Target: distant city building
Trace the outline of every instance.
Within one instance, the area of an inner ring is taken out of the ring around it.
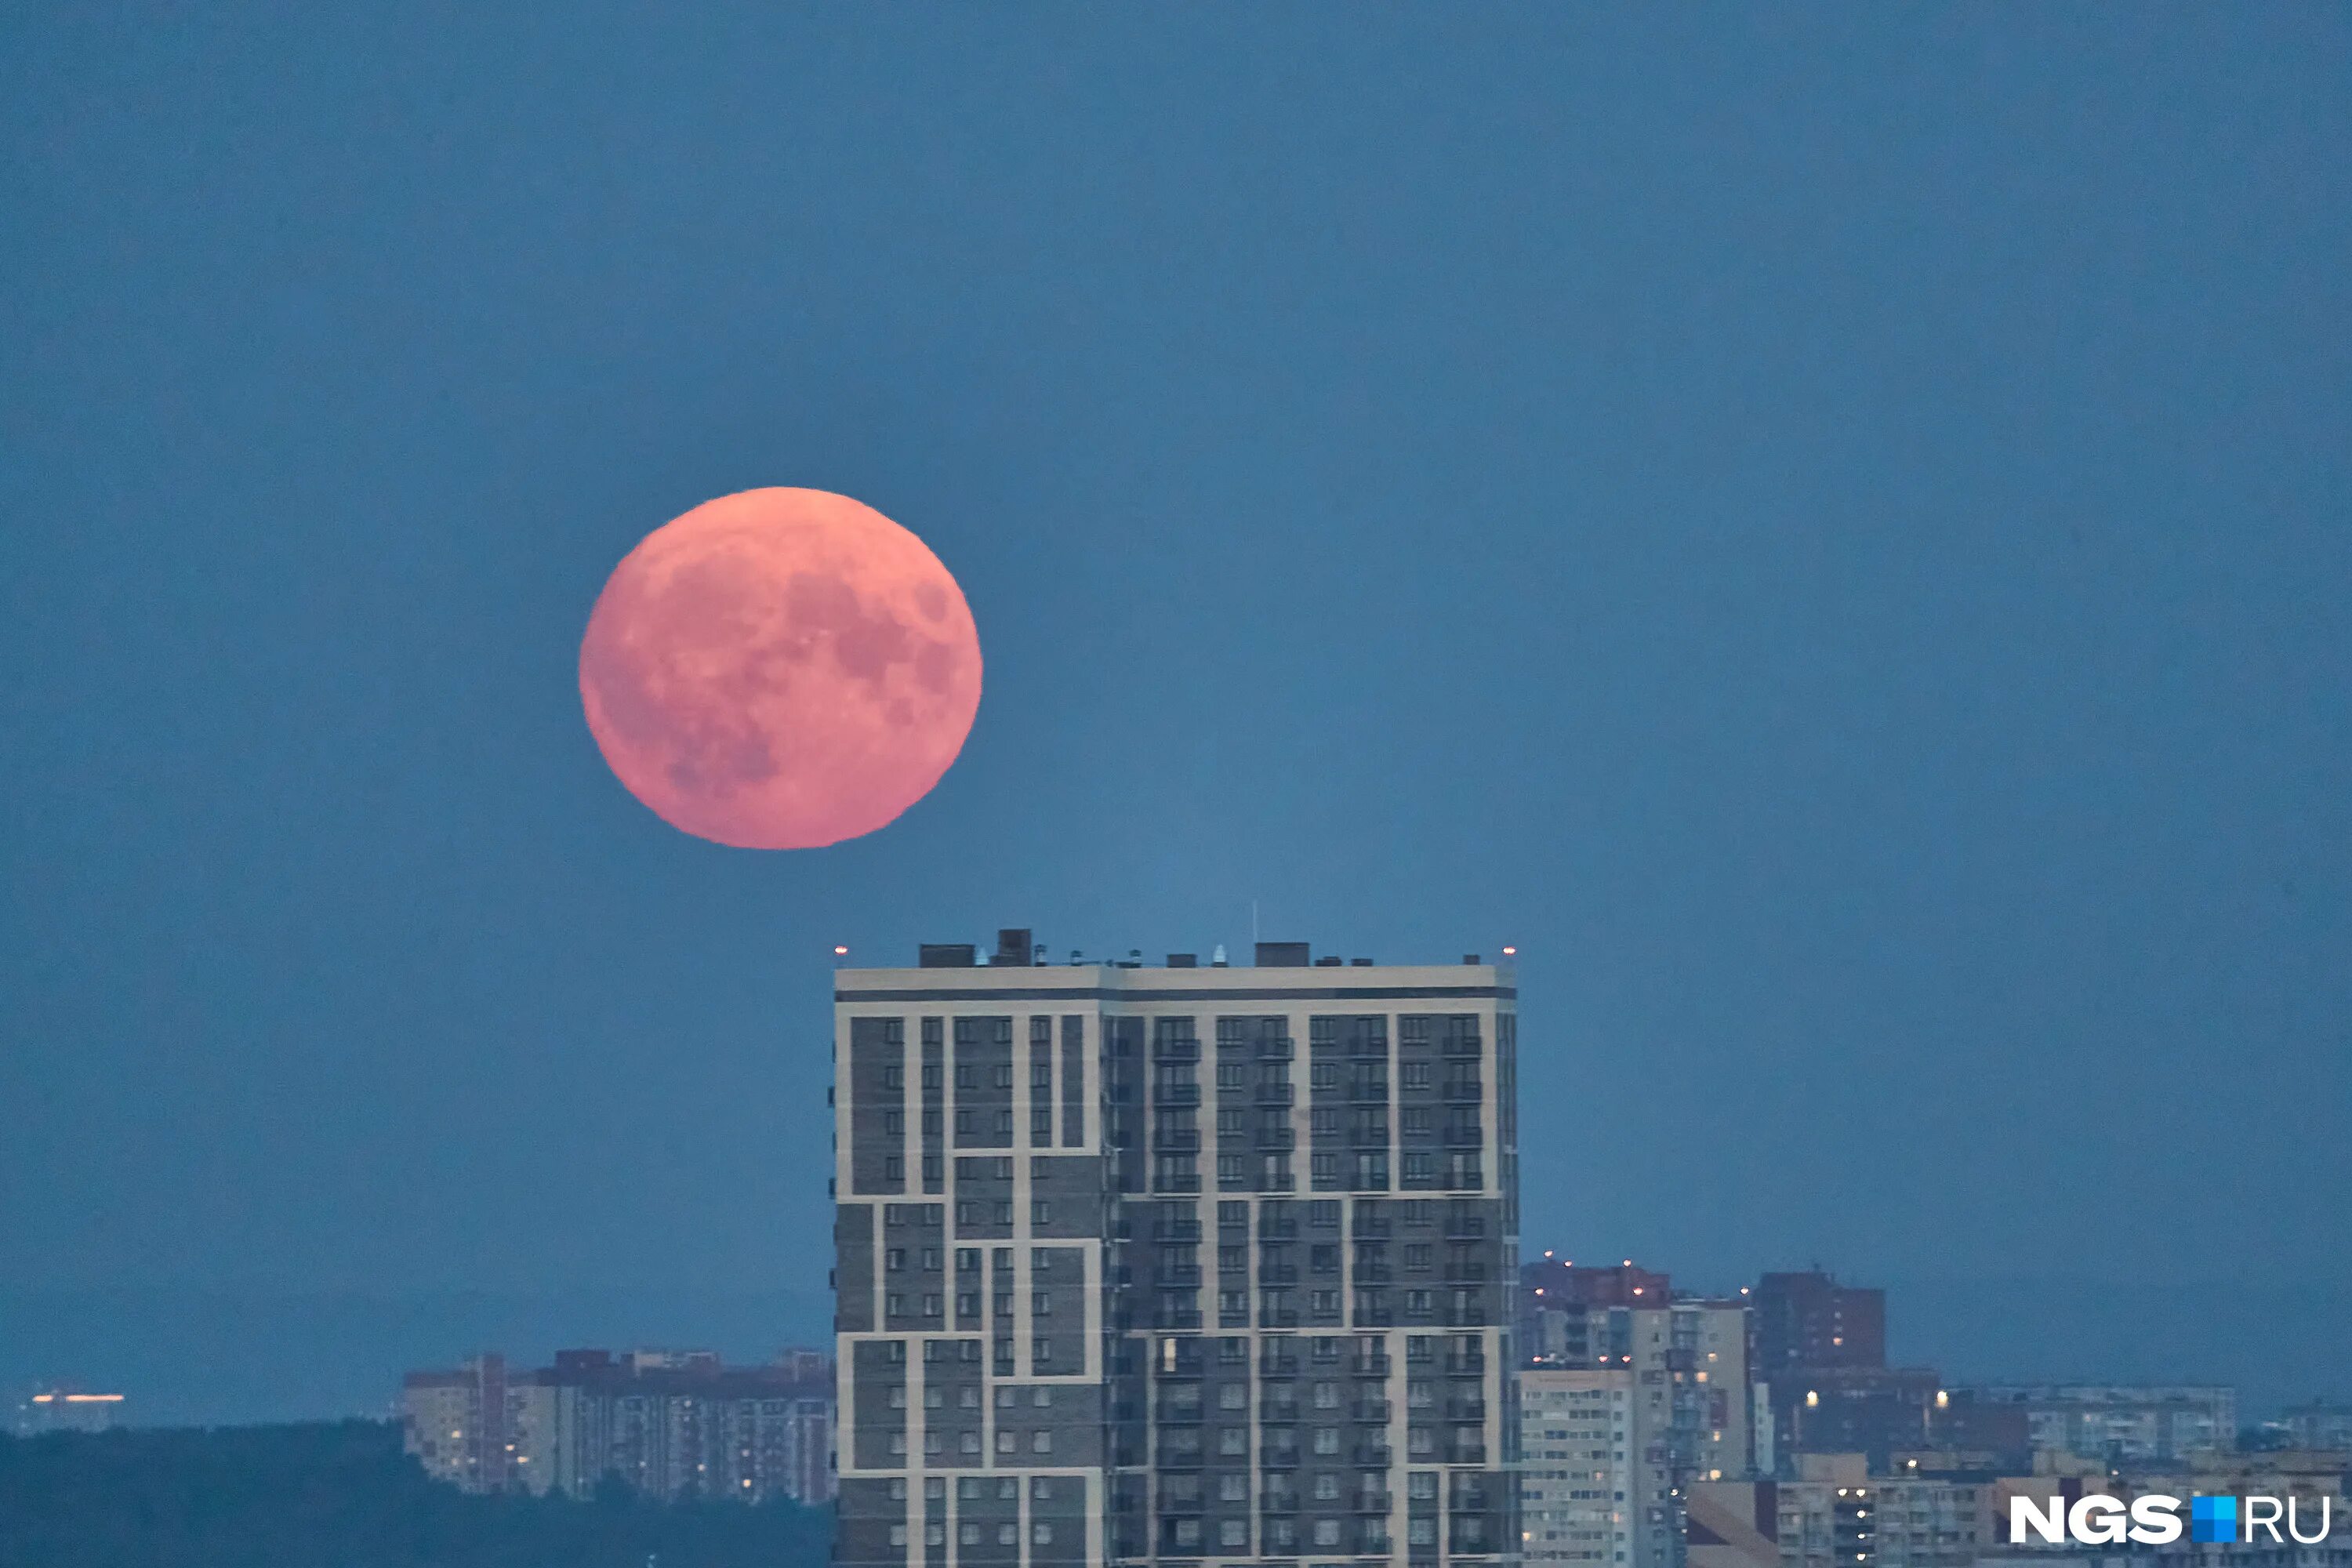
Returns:
[[[109,1429],[120,1417],[126,1397],[120,1393],[100,1393],[66,1387],[43,1387],[27,1394],[16,1411],[15,1428],[18,1436],[31,1436],[58,1432],[94,1432]]]
[[[1893,1453],[1948,1447],[1939,1436],[1936,1417],[1953,1402],[1936,1369],[1860,1366],[1783,1367],[1768,1384],[1773,1429],[1784,1474],[1789,1472],[1795,1455],[1864,1455],[1874,1468],[1885,1468]]]
[[[1755,1472],[1759,1456],[1756,1392],[1748,1377],[1749,1311],[1744,1300],[1674,1300],[1668,1277],[1631,1264],[1590,1268],[1546,1258],[1525,1266],[1521,1278],[1522,1389],[1552,1388],[1557,1372],[1608,1373],[1624,1380],[1628,1421],[1623,1484],[1621,1506],[1631,1544],[1627,1568],[1672,1568],[1680,1559],[1682,1497],[1696,1479],[1744,1479]],[[1522,1503],[1559,1514],[1591,1500],[1570,1495],[1591,1489],[1546,1479],[1522,1484]],[[1579,1523],[1579,1535],[1590,1535],[1590,1523]],[[1523,1430],[1535,1415],[1523,1411]]]
[[[2019,1487],[2038,1499],[2059,1485],[2050,1478],[2004,1478],[1972,1473],[1874,1475],[1862,1454],[1808,1454],[1797,1458],[1795,1479],[1700,1483],[1692,1489],[1688,1509],[1688,1568],[1968,1568],[1981,1555],[2007,1545],[2008,1495]],[[2081,1495],[2083,1483],[2066,1483],[2071,1495]]]
[[[1658,1568],[1671,1554],[1663,1531],[1643,1534],[1635,1525],[1648,1509],[1663,1509],[1669,1482],[1663,1455],[1645,1460],[1634,1428],[1634,1375],[1630,1367],[1588,1368],[1530,1365],[1519,1373],[1521,1558],[1528,1564],[1604,1564],[1613,1568]]]
[[[1975,1405],[2022,1412],[2028,1443],[2035,1453],[2063,1453],[2132,1467],[2170,1461],[2197,1454],[2234,1450],[2238,1429],[2235,1389],[2223,1385],[2034,1384],[2031,1385],[1979,1385],[1965,1391],[1962,1397]]]
[[[2279,1423],[2290,1445],[2297,1449],[2352,1451],[2352,1404],[2319,1401],[2286,1409]]]
[[[499,1355],[484,1355],[456,1370],[412,1373],[404,1382],[404,1445],[431,1476],[469,1491],[589,1496],[614,1483],[654,1498],[726,1497],[758,1502],[779,1497],[815,1505],[834,1496],[832,1452],[834,1377],[830,1358],[816,1351],[790,1351],[765,1367],[725,1367],[714,1352],[585,1351],[558,1352],[553,1367],[512,1373]]]
[[[1841,1286],[1832,1275],[1819,1270],[1764,1273],[1750,1298],[1755,1312],[1756,1367],[1760,1375],[1776,1380],[1783,1372],[1832,1367],[1877,1368],[1885,1366],[1885,1300],[1882,1289]]]
[[[1902,1456],[1889,1470],[1869,1465],[1861,1454],[1800,1456],[1794,1479],[1743,1483],[1703,1483],[1693,1489],[1688,1506],[1688,1568],[2159,1568],[2202,1562],[2262,1568],[2352,1568],[2352,1521],[2344,1503],[2344,1454],[2204,1455],[2197,1463],[2170,1472],[2115,1473],[2105,1463],[2047,1453],[2024,1468],[1988,1465],[1983,1455]],[[2316,1519],[2319,1500],[2328,1498],[2336,1533],[2325,1546],[2250,1544],[2225,1548],[2107,1546],[2091,1549],[2009,1544],[2012,1499],[2074,1501],[2093,1494],[2126,1503],[2138,1496],[2257,1495],[2296,1500],[2303,1519]]]

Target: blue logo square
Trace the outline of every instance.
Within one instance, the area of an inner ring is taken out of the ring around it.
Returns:
[[[2197,1542],[2235,1542],[2238,1538],[2238,1500],[2233,1496],[2194,1496],[2191,1500],[2191,1540]]]

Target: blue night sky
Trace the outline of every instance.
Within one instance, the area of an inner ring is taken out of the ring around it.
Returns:
[[[1017,923],[1092,955],[1245,944],[1255,899],[1266,933],[1392,962],[1520,947],[1527,1245],[1639,1259],[1707,1286],[1813,1261],[1889,1288],[1895,1352],[1964,1375],[2233,1377],[2260,1399],[2343,1393],[2352,1165],[2352,14],[2326,6],[1849,8],[252,6],[222,11],[49,4],[0,21],[0,1387],[44,1375],[122,1384],[158,1419],[380,1405],[402,1363],[614,1337],[764,1351],[824,1330],[830,946],[877,963]],[[989,662],[978,726],[940,788],[883,833],[817,853],[734,852],[677,834],[619,789],[582,722],[574,659],[594,594],[642,534],[711,495],[774,483],[848,492],[920,532],[964,584]]]

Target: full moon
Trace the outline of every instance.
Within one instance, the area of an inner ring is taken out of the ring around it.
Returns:
[[[580,655],[580,688],[588,723],[606,762],[631,794],[677,829],[739,848],[825,847],[883,827],[924,796],[952,764],[971,729],[981,696],[982,661],[975,626],[961,588],[934,553],[913,533],[856,500],[820,490],[773,487],[711,500],[653,531],[619,563],[593,606]]]

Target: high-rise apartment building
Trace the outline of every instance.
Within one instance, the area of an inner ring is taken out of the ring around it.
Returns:
[[[1641,1521],[1650,1497],[1663,1498],[1669,1483],[1663,1458],[1651,1462],[1634,1431],[1634,1374],[1630,1367],[1587,1368],[1541,1364],[1520,1370],[1520,1498],[1523,1561],[1530,1568],[1559,1563],[1631,1568],[1641,1557]]]
[[[988,963],[968,946],[925,947],[918,968],[837,971],[835,1061],[840,1504],[836,1559],[855,1568],[1024,1568],[1030,1564],[1374,1563],[1471,1568],[1517,1556],[1510,1331],[1517,1243],[1514,977],[1487,963],[1394,967],[1310,958],[1305,944],[1262,943],[1247,969],[1172,954],[1166,964],[1042,964],[1024,931],[1005,931]]]
[[[1520,1314],[1524,1400],[1536,1389],[1583,1391],[1590,1379],[1558,1380],[1567,1372],[1606,1373],[1623,1382],[1627,1419],[1623,1464],[1609,1489],[1620,1508],[1630,1555],[1621,1560],[1632,1568],[1675,1568],[1681,1559],[1683,1500],[1696,1481],[1748,1478],[1757,1467],[1757,1398],[1748,1375],[1749,1316],[1744,1300],[1674,1300],[1667,1277],[1626,1263],[1597,1268],[1540,1259],[1523,1268]],[[1523,1510],[1575,1512],[1593,1485],[1588,1477],[1557,1476],[1530,1459],[1520,1488]],[[1537,1527],[1529,1523],[1529,1551],[1535,1548]]]
[[[1842,1286],[1828,1273],[1817,1270],[1764,1273],[1751,1297],[1756,1318],[1756,1362],[1759,1373],[1769,1380],[1798,1369],[1838,1367],[1877,1368],[1886,1366],[1885,1293],[1879,1289]]]

